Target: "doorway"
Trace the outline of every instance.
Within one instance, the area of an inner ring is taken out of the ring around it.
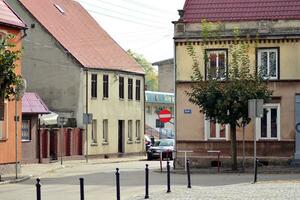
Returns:
[[[125,121],[123,120],[118,120],[118,153],[124,153],[124,128]]]

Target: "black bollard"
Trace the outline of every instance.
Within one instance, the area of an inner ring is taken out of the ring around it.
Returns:
[[[35,180],[37,181],[36,186],[36,190],[37,200],[41,200],[41,188],[40,179],[38,178]]]
[[[168,160],[167,163],[167,193],[170,193],[171,192],[170,185],[170,165]]]
[[[84,200],[84,178],[79,178],[80,182],[80,200]]]
[[[190,171],[190,164],[188,159],[186,164],[187,168],[187,172],[188,186],[186,187],[191,188],[191,184]]]
[[[120,179],[119,168],[116,168],[116,174],[115,172],[116,176],[116,188],[117,196],[117,200],[120,200]]]
[[[255,164],[255,170],[254,168],[255,172],[254,179],[254,183],[258,182],[257,181],[257,173],[258,161],[259,163],[258,159],[256,159]]]
[[[149,171],[148,164],[146,164],[145,173],[145,199],[148,199],[149,197]]]

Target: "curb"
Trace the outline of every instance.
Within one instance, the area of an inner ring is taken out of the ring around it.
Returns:
[[[21,178],[17,179],[9,180],[0,182],[0,185],[9,184],[22,182],[28,180],[32,178],[32,176],[30,175],[26,176],[25,176]]]

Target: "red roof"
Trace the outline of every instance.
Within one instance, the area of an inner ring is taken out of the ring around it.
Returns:
[[[135,62],[100,26],[79,3],[72,0],[19,0],[24,6],[57,41],[76,59],[85,67],[94,68],[117,70],[139,73],[144,73],[144,72],[140,65]]]
[[[0,0],[0,23],[11,26],[12,26],[24,29],[26,26],[21,20],[13,11],[3,0]]]
[[[41,98],[40,98],[38,94],[34,93],[25,93],[23,97],[22,98],[22,113],[25,114],[49,114],[50,112],[48,108]]]
[[[185,12],[183,19],[186,22],[200,22],[202,18],[211,21],[246,21],[269,20],[284,20],[291,19],[300,20],[300,0],[186,0],[184,7]]]

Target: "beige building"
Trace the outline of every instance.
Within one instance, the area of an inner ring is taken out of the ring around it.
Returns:
[[[230,63],[229,47],[233,40],[232,32],[235,27],[239,28],[241,33],[240,42],[246,42],[245,37],[251,37],[248,41],[250,47],[249,54],[252,70],[261,69],[264,77],[269,78],[269,88],[274,91],[271,102],[264,104],[265,115],[256,121],[257,136],[257,154],[259,158],[267,163],[272,162],[286,163],[297,155],[298,146],[295,142],[296,135],[295,126],[299,121],[300,111],[298,102],[300,97],[300,19],[299,1],[283,1],[277,4],[264,0],[260,0],[260,6],[254,6],[250,3],[243,1],[226,2],[226,10],[215,0],[209,2],[202,2],[194,0],[187,0],[183,10],[180,10],[180,19],[174,23],[175,29],[174,40],[175,44],[176,96],[176,139],[177,151],[191,150],[190,156],[194,165],[211,166],[216,160],[216,155],[208,151],[215,150],[221,150],[221,164],[226,164],[230,162],[230,130],[228,125],[221,125],[205,119],[198,107],[190,103],[185,92],[191,89],[192,65],[193,61],[187,50],[187,43],[191,41],[195,50],[202,74],[205,78],[209,75],[221,80],[226,79],[225,75]],[[210,27],[214,28],[218,22],[221,22],[221,37],[216,40],[210,40],[202,47],[203,36],[201,38],[201,22],[202,18],[212,23]],[[253,150],[254,127],[252,122],[245,128],[245,146],[247,160],[251,161]],[[240,161],[242,154],[242,129],[237,129],[237,142],[238,158]],[[205,50],[209,59],[206,63],[203,58]],[[177,159],[182,162],[182,155],[178,154]],[[290,8],[294,12],[287,12]]]
[[[175,78],[174,65],[174,59],[173,58],[169,59],[168,59],[156,62],[151,65],[158,66],[158,83],[159,91],[162,92],[174,93],[175,92],[174,85]]]

